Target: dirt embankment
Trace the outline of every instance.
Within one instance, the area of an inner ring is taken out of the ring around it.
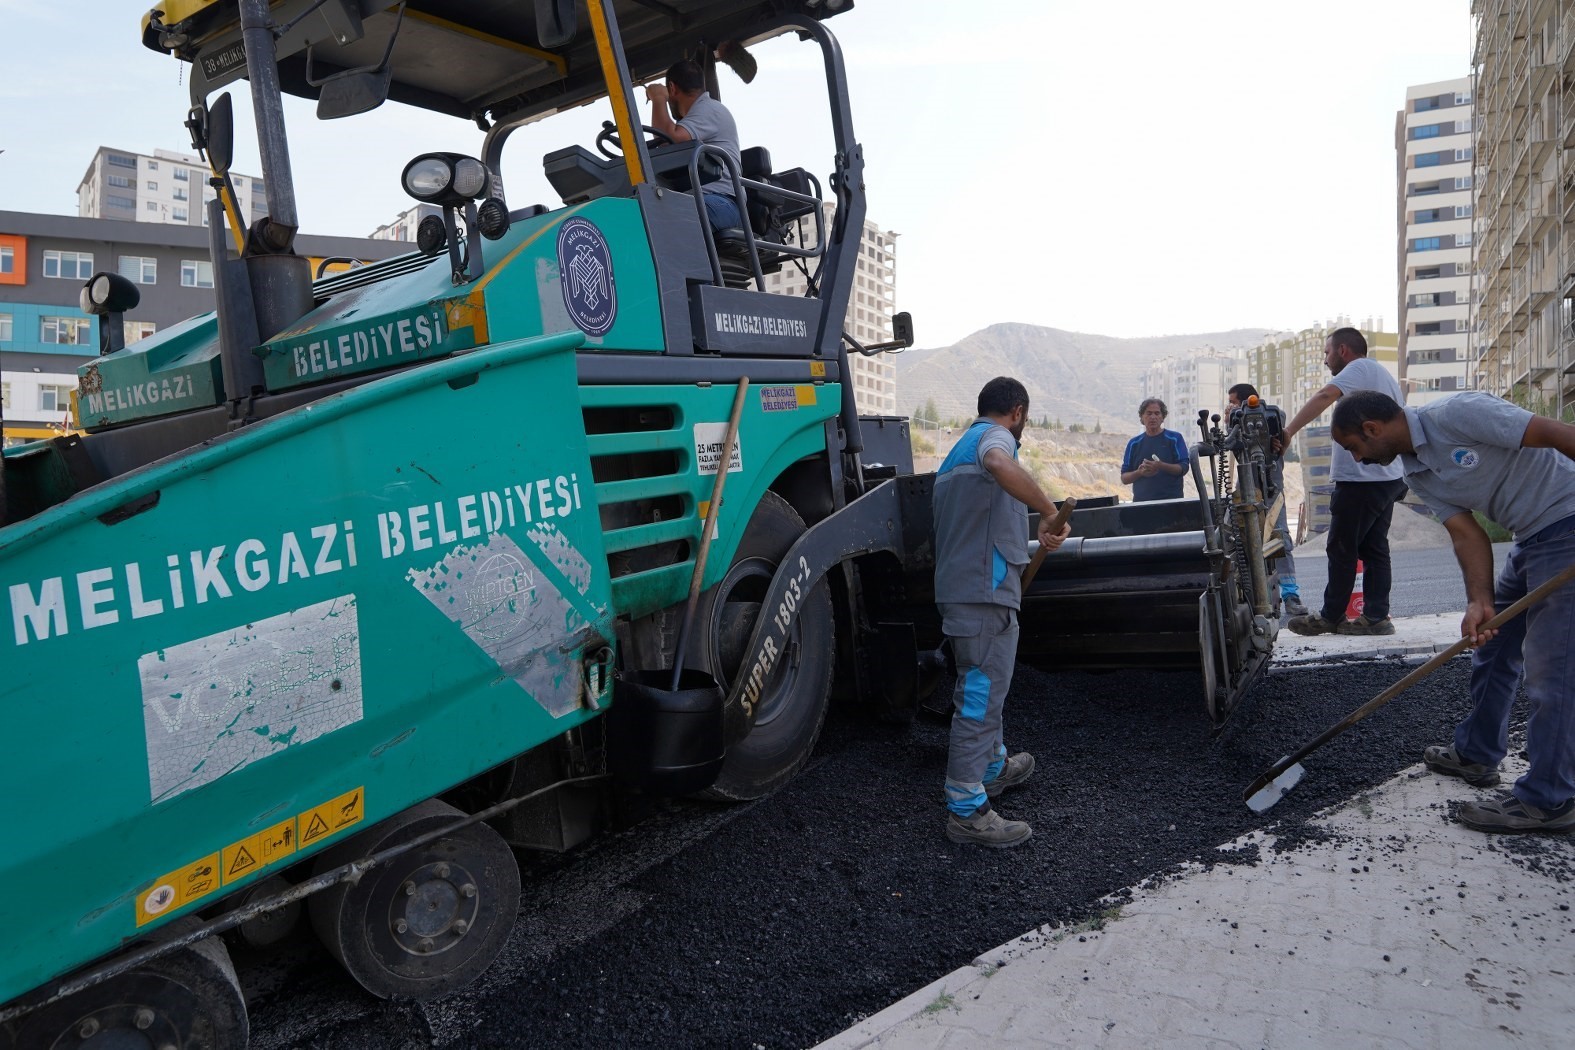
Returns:
[[[1020,460],[1052,497],[1059,499],[1071,496],[1081,499],[1099,496],[1119,495],[1124,501],[1131,501],[1131,487],[1120,482],[1121,460],[1130,434],[1077,433],[1029,428],[1024,435]],[[922,472],[935,470],[962,432],[954,428],[950,434],[944,431],[915,432],[916,469]],[[1286,499],[1292,519],[1304,498],[1301,473],[1293,464],[1286,477]],[[1188,496],[1197,494],[1190,474],[1184,478],[1184,490]]]

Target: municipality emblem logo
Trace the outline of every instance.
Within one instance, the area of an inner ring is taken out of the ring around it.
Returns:
[[[1456,465],[1463,469],[1473,469],[1479,464],[1479,455],[1473,448],[1455,448],[1451,453],[1451,457]]]
[[[557,239],[557,255],[564,301],[570,315],[577,326],[589,336],[603,336],[613,325],[617,314],[616,290],[610,253],[606,238],[594,224],[582,218],[571,218],[561,225]]]

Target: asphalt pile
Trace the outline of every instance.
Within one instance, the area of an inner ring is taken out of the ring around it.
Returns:
[[[1002,813],[1034,823],[1034,839],[1009,852],[952,845],[943,836],[942,788],[948,731],[944,720],[925,716],[908,726],[874,724],[854,714],[832,715],[810,767],[771,799],[726,811],[697,803],[671,803],[660,820],[706,824],[706,832],[654,866],[599,864],[568,858],[546,883],[527,880],[525,896],[534,919],[518,928],[504,958],[476,986],[434,1004],[371,1002],[315,948],[301,948],[285,973],[252,997],[253,1045],[258,1048],[559,1047],[802,1047],[826,1038],[1005,941],[1045,923],[1095,923],[1123,888],[1192,863],[1255,865],[1255,848],[1222,853],[1215,848],[1256,829],[1272,830],[1282,845],[1323,835],[1306,819],[1417,762],[1424,745],[1442,741],[1467,708],[1467,662],[1459,658],[1306,760],[1306,779],[1270,812],[1256,816],[1242,803],[1241,790],[1266,768],[1410,670],[1398,661],[1270,671],[1218,734],[1204,715],[1195,676],[1179,674],[1050,675],[1020,667],[1006,715],[1008,746],[1034,752],[1039,767],[1029,784],[997,800]],[[560,928],[537,892],[582,898],[582,906],[564,909],[563,924],[592,922],[598,907],[618,919],[592,936]],[[635,826],[599,851],[637,850],[645,829]],[[1544,863],[1546,855],[1506,843],[1507,863]]]

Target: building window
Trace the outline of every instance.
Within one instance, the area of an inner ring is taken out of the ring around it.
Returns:
[[[1413,104],[1413,112],[1424,112],[1438,108],[1438,102],[1436,98],[1432,97],[1416,99]]]
[[[1415,334],[1420,335],[1442,334],[1442,326],[1441,322],[1429,322],[1415,325]]]
[[[155,333],[157,329],[155,323],[144,321],[124,321],[123,325],[124,341],[127,346]]]
[[[1466,92],[1457,92],[1455,96],[1455,105],[1470,105],[1473,101],[1473,95],[1468,91]]]
[[[1412,239],[1409,244],[1409,250],[1416,251],[1439,250],[1441,246],[1441,238],[1437,236],[1433,237],[1419,238]]]
[[[41,385],[39,389],[38,404],[39,410],[44,412],[63,411],[69,409],[71,387],[60,385]]]
[[[91,346],[92,324],[89,318],[44,316],[40,320],[40,339],[44,344]]]
[[[176,205],[172,211],[172,218],[178,222],[187,222],[189,217],[188,209],[184,206]]]
[[[1408,188],[1409,195],[1425,195],[1440,193],[1440,185],[1437,181],[1430,183],[1412,183]]]
[[[158,183],[153,180],[148,180],[146,183],[146,188],[150,191],[158,191]]]
[[[1468,161],[1472,159],[1473,153],[1470,147],[1455,150],[1453,159],[1457,162],[1464,161]]]
[[[156,212],[158,211],[158,204],[151,200],[146,203],[146,210]]]
[[[1472,188],[1473,184],[1473,176],[1465,176],[1463,177],[1458,177],[1454,179],[1454,189],[1459,190],[1468,190]]]
[[[1435,166],[1443,162],[1444,154],[1436,152],[1431,153],[1423,153],[1415,155],[1414,163],[1416,167]]]
[[[147,162],[147,169],[151,171],[159,170],[159,163],[155,160],[149,159]]]
[[[136,162],[134,157],[112,154],[107,154],[106,157],[107,164],[119,167],[132,168],[136,168]]]
[[[1413,213],[1413,223],[1425,223],[1438,221],[1439,217],[1437,209],[1430,209],[1417,211]]]
[[[15,267],[14,249],[9,246],[0,246],[0,274],[13,274]]]
[[[1437,278],[1441,276],[1441,267],[1434,267],[1417,269],[1413,275],[1413,279],[1420,280]]]
[[[1464,218],[1471,217],[1473,213],[1473,206],[1469,204],[1456,206],[1454,210],[1454,218]]]
[[[176,187],[173,191],[173,199],[177,201],[188,201],[188,194],[186,189],[181,187]]]
[[[119,260],[119,269],[120,275],[135,283],[149,285],[156,284],[157,259],[151,257],[121,256]]]
[[[1411,139],[1419,139],[1437,137],[1441,132],[1445,125],[1439,124],[1431,124],[1416,127],[1412,129]]]
[[[189,170],[184,168],[177,168],[173,170],[173,177],[175,181],[186,182],[189,178]]]
[[[10,342],[13,338],[13,319],[11,314],[7,313],[0,313],[0,342]]]
[[[213,288],[213,272],[211,262],[206,260],[182,260],[181,267],[181,283],[183,287]]]
[[[105,201],[106,206],[134,210],[135,206],[135,199],[123,196],[106,194]]]
[[[1469,119],[1456,121],[1454,125],[1454,133],[1459,134],[1464,134],[1469,133],[1473,130],[1471,121]]]
[[[120,188],[131,188],[133,185],[133,181],[130,177],[111,174],[106,179],[109,186]]]
[[[90,277],[93,271],[93,253],[49,250],[44,252],[43,265],[43,276],[48,277],[79,280],[85,280]]]

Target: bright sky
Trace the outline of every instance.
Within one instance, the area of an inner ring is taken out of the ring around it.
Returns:
[[[913,312],[919,346],[943,346],[994,322],[1016,321],[1120,337],[1258,326],[1298,329],[1339,313],[1396,322],[1395,118],[1407,87],[1469,74],[1471,26],[1466,0],[1331,0],[1309,5],[1239,0],[1091,3],[1086,0],[858,0],[858,9],[829,21],[849,64],[855,129],[865,149],[870,219],[898,233],[898,307]],[[189,150],[183,64],[142,48],[137,21],[150,2],[0,0],[0,35],[10,43],[0,101],[0,209],[75,215],[75,191],[97,147]],[[478,153],[482,136],[472,125],[391,104],[365,117],[318,123],[308,103],[286,100],[303,232],[365,236],[409,206],[398,179],[409,157],[435,148]],[[756,51],[761,73],[748,87],[723,70],[723,99],[737,115],[746,145],[766,145],[778,168],[804,166],[825,178],[830,168],[830,137],[817,58],[810,47],[778,40]],[[516,132],[504,160],[511,205],[554,202],[538,172],[540,155],[576,141],[588,145],[610,110],[605,103]],[[237,171],[262,174],[250,136],[249,99],[238,86]]]

